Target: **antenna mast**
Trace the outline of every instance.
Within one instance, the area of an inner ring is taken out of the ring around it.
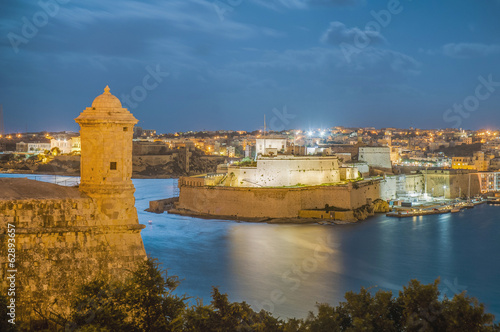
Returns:
[[[0,135],[3,135],[4,134],[4,130],[3,113],[3,106],[4,105],[0,104]]]
[[[264,147],[263,154],[266,155],[266,139],[265,141],[266,133],[266,117],[264,113],[264,131],[263,135],[264,139]]]

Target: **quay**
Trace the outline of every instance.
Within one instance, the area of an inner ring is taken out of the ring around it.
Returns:
[[[391,217],[395,217],[400,218],[409,217],[430,215],[452,213],[460,212],[463,209],[468,209],[472,208],[477,205],[484,204],[488,201],[488,204],[500,204],[500,200],[498,203],[491,203],[494,201],[481,199],[482,200],[476,200],[469,202],[462,201],[462,202],[448,204],[443,206],[442,204],[440,208],[437,208],[435,205],[424,207],[408,209],[400,209],[386,213],[386,216]]]
[[[411,211],[395,211],[387,213],[386,216],[391,217],[396,217],[400,218],[407,217],[421,216],[428,215],[441,214],[450,213],[452,209],[445,209],[441,210],[437,209],[435,210],[431,210]]]

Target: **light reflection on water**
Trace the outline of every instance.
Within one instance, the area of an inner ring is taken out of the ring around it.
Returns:
[[[450,297],[456,291],[466,290],[485,304],[488,312],[496,313],[498,321],[500,310],[500,242],[498,238],[500,231],[499,208],[485,205],[458,213],[401,219],[378,216],[357,224],[332,226],[314,225],[273,225],[214,220],[206,220],[166,214],[153,214],[145,212],[150,200],[172,197],[175,193],[176,181],[168,179],[153,180],[135,179],[136,203],[140,223],[145,224],[142,236],[147,253],[158,258],[169,271],[183,279],[178,292],[202,298],[206,304],[210,299],[211,286],[220,286],[221,291],[228,293],[231,301],[247,301],[256,309],[264,308],[281,317],[305,317],[317,302],[327,302],[334,305],[343,300],[346,291],[374,286],[397,293],[413,277],[427,283],[441,276],[441,292]]]
[[[390,218],[380,215],[358,224],[333,226],[313,225],[272,225],[198,219],[165,214],[155,215],[143,212],[150,198],[168,198],[168,193],[174,192],[175,182],[171,180],[135,180],[137,204],[141,223],[153,218],[153,225],[149,225],[142,233],[147,252],[159,258],[171,272],[185,278],[179,289],[191,295],[202,297],[206,302],[210,300],[210,287],[217,284],[234,301],[247,301],[256,309],[264,308],[281,317],[305,317],[318,301],[336,304],[344,299],[345,292],[373,286],[396,293],[414,277],[428,284],[441,276],[441,292],[450,297],[454,292],[464,290],[484,303],[489,312],[500,313],[500,267],[498,235],[500,231],[499,209],[485,205],[458,213],[412,218]],[[459,285],[453,290],[445,286],[455,283],[456,277]],[[315,259],[315,249],[319,250],[324,259]]]
[[[313,308],[315,301],[327,301],[327,298],[302,298],[305,291],[312,294],[321,294],[326,285],[335,281],[326,277],[342,272],[342,256],[337,248],[339,242],[332,234],[324,232],[324,227],[319,226],[287,225],[241,224],[231,230],[229,239],[231,247],[231,272],[235,281],[235,287],[240,290],[239,296],[254,306],[257,310],[264,309],[280,314],[284,307],[288,313],[296,316],[303,315],[302,308],[294,308],[294,303],[303,303],[304,307]]]

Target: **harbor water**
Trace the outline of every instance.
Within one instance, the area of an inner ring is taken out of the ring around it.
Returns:
[[[347,225],[277,225],[201,219],[167,214],[153,214],[144,211],[150,200],[175,196],[176,192],[176,180],[133,180],[136,187],[136,203],[140,222],[147,226],[142,235],[147,252],[161,261],[169,272],[183,279],[179,291],[209,302],[211,286],[219,286],[234,301],[247,301],[257,310],[263,308],[281,317],[305,317],[309,311],[314,309],[316,302],[338,304],[349,290],[359,291],[360,287],[390,290],[395,294],[413,278],[429,283],[440,277],[440,294],[450,297],[463,291],[485,303],[488,312],[495,313],[498,321],[500,309],[500,206],[481,205],[457,213],[406,218],[394,218],[378,215],[363,222]]]
[[[440,277],[440,294],[450,297],[463,291],[484,303],[488,312],[495,314],[497,322],[500,318],[500,206],[482,205],[456,213],[405,218],[394,218],[378,215],[362,222],[345,225],[283,225],[200,219],[164,213],[156,214],[145,212],[150,200],[172,197],[177,193],[177,181],[173,179],[134,179],[136,203],[140,222],[147,227],[141,232],[147,254],[158,259],[170,274],[179,276],[182,281],[176,292],[190,296],[193,304],[198,297],[209,303],[212,286],[219,286],[220,290],[228,294],[231,301],[246,301],[256,310],[265,309],[280,317],[305,317],[317,302],[335,305],[344,299],[345,291],[359,291],[360,287],[389,290],[395,294],[413,278],[429,283]],[[54,176],[37,176],[38,180],[57,181]],[[61,184],[68,183],[72,178],[58,177]],[[27,175],[7,175],[23,177]]]

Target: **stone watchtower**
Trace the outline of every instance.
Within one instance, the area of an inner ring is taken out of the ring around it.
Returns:
[[[81,126],[81,183],[79,188],[62,186],[33,180],[0,178],[0,293],[7,294],[7,270],[17,270],[15,295],[16,315],[20,321],[27,324],[31,321],[44,320],[53,314],[68,315],[71,300],[79,286],[97,277],[107,277],[117,280],[123,279],[147,257],[140,233],[145,226],[139,223],[135,206],[134,187],[131,179],[132,171],[132,144],[133,126],[138,122],[134,117],[106,87],[104,93],[93,100],[92,106],[85,109],[75,121]],[[16,264],[8,261],[8,227],[15,228]]]
[[[122,108],[120,100],[110,93],[110,89],[107,85],[103,94],[95,98],[91,107],[87,107],[75,120],[80,126],[81,144],[81,177],[80,190],[89,196],[95,199],[101,212],[109,218],[109,223],[115,225],[132,220],[137,224],[137,214],[134,204],[135,200],[133,195],[135,191],[131,178],[132,174],[132,147],[133,127],[138,121],[126,108]]]

